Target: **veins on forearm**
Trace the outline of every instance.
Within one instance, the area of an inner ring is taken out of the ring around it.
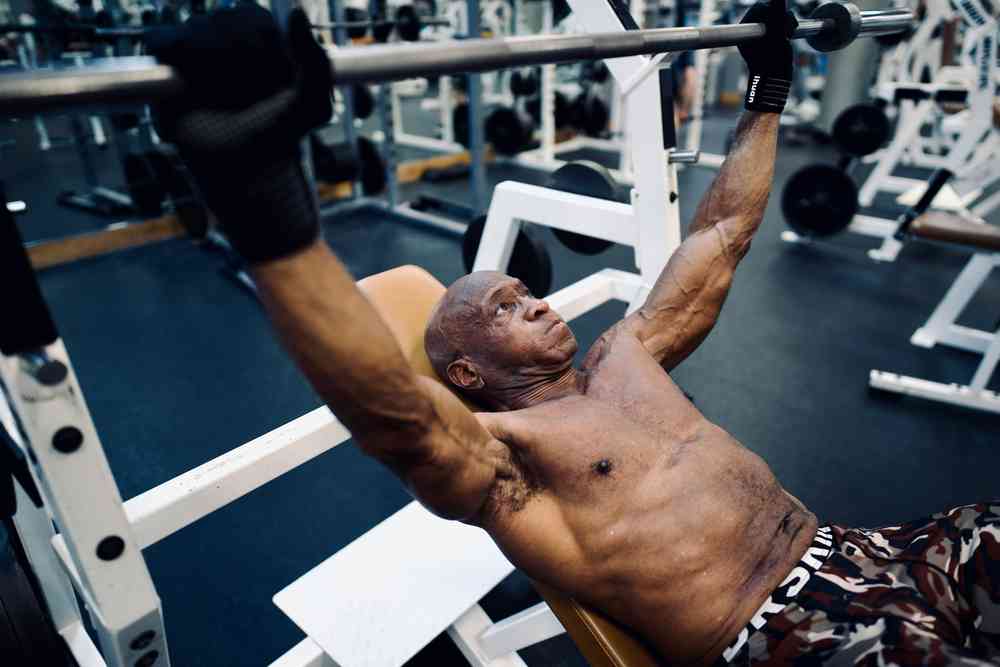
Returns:
[[[719,230],[723,243],[735,243],[737,248],[745,246],[762,221],[772,183],[777,142],[778,114],[745,112],[739,120],[731,149],[713,183],[700,202],[688,231],[692,234],[725,221],[733,221]]]

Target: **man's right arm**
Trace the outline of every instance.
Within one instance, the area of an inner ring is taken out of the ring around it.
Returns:
[[[771,186],[779,120],[778,115],[746,112],[740,120],[733,146],[714,182],[701,201],[689,229],[689,236],[671,256],[642,307],[625,319],[620,325],[635,335],[654,358],[669,371],[693,352],[709,334],[718,318],[732,283],[736,267],[749,249],[752,238],[762,221]]]
[[[491,436],[459,400],[432,380],[417,377],[404,358],[392,333],[356,286],[354,280],[321,239],[296,254],[251,266],[262,302],[282,342],[326,404],[346,426],[363,451],[392,469],[425,506],[447,519],[473,520],[482,508],[498,475],[503,475],[508,460],[506,446]]]
[[[175,142],[230,243],[248,261],[264,306],[286,349],[362,449],[391,468],[427,507],[446,518],[472,520],[480,511],[504,462],[505,447],[489,435],[462,403],[432,382],[419,380],[406,362],[393,335],[355,284],[353,278],[321,239],[319,213],[300,162],[299,143],[306,132],[330,118],[331,71],[326,53],[316,44],[307,18],[300,9],[293,10],[283,32],[268,11],[252,3],[242,3],[149,34],[146,44],[157,58],[179,69],[187,85],[185,94],[156,108],[162,137]],[[231,77],[232,67],[250,68],[255,75],[247,80]]]

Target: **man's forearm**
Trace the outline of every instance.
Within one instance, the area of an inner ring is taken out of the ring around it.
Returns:
[[[732,146],[717,176],[699,204],[689,229],[689,235],[727,220],[727,235],[734,235],[730,240],[742,249],[749,244],[750,239],[762,221],[773,179],[780,114],[747,111],[743,114],[738,123]]]
[[[404,437],[400,441],[411,441],[428,426],[433,407],[420,388],[393,335],[371,305],[358,289],[353,278],[323,241],[319,240],[301,252],[290,257],[255,265],[251,268],[265,309],[282,342],[321,397],[364,447],[368,440],[396,441],[382,436],[395,433]]]

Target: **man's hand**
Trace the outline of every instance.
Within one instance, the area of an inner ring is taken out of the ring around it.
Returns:
[[[193,18],[181,26],[152,30],[146,41],[150,52],[161,61],[178,69],[186,84],[185,94],[156,108],[160,135],[176,143],[211,208],[236,249],[251,263],[274,259],[302,250],[319,236],[316,204],[302,172],[299,144],[305,133],[330,118],[332,77],[328,58],[313,38],[307,18],[299,9],[291,13],[287,32],[283,34],[271,14],[255,4],[244,3],[236,7]]]
[[[781,113],[787,101],[793,74],[793,50],[789,39],[798,24],[793,14],[787,10],[785,0],[770,0],[770,2],[756,2],[746,13],[741,23],[763,23],[766,27],[766,35],[762,38],[741,44],[738,48],[747,65],[749,76],[745,104],[747,110],[775,113]]]

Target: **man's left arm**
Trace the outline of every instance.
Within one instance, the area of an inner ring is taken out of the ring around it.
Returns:
[[[744,104],[746,111],[738,123],[733,145],[715,180],[701,201],[689,229],[689,236],[672,255],[642,307],[619,325],[636,335],[655,359],[667,370],[672,369],[696,349],[714,326],[730,288],[736,267],[748,251],[753,236],[761,224],[772,185],[780,115],[786,103],[793,74],[793,51],[789,39],[798,23],[787,9],[786,0],[757,1],[742,18],[743,23],[761,22],[767,26],[764,37],[741,44],[738,48],[747,66],[748,82]]]
[[[689,229],[689,236],[673,254],[653,287],[643,306],[624,320],[622,326],[638,337],[653,357],[667,370],[672,369],[696,349],[714,326],[731,285],[736,266],[749,250],[752,238],[762,221],[772,183],[776,150],[779,115],[772,113],[746,112],[740,120],[732,148],[712,185],[701,201]]]

